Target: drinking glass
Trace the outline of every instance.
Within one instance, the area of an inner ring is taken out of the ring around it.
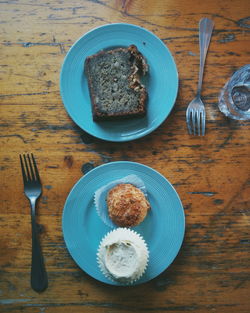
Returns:
[[[222,89],[219,98],[219,107],[220,111],[230,118],[238,120],[250,120],[250,64],[247,64],[236,71]]]

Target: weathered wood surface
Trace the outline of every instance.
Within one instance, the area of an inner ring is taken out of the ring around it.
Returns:
[[[218,111],[217,102],[219,91],[236,69],[249,62],[250,32],[250,6],[247,0],[226,1],[222,0],[194,1],[177,0],[167,1],[113,1],[75,1],[12,1],[0,1],[1,27],[0,53],[1,149],[0,265],[0,312],[50,313],[65,312],[196,312],[240,313],[250,311],[249,288],[249,214],[250,202],[249,171],[249,139],[250,123],[228,120]],[[69,191],[82,174],[82,165],[88,162],[96,165],[117,160],[129,160],[143,163],[154,168],[164,175],[176,188],[184,205],[186,217],[186,235],[181,251],[172,265],[160,276],[144,285],[121,289],[99,283],[80,270],[67,252],[61,230],[61,220],[64,203]],[[180,87],[176,104],[169,118],[153,133],[134,142],[122,143],[107,143],[85,135],[68,116],[63,106],[59,92],[59,79],[60,67],[67,52],[75,40],[94,27],[112,22],[125,22],[140,25],[152,31],[166,43],[174,57],[179,71]],[[29,204],[24,197],[18,154],[31,151],[35,153],[43,182],[43,194],[39,204],[38,222],[41,226],[41,241],[49,277],[49,288],[39,295],[30,288],[31,233]],[[205,16],[210,17],[216,22],[207,60],[203,88],[203,97],[207,110],[207,133],[205,137],[191,137],[187,135],[185,117],[186,104],[193,98],[197,84],[199,58],[198,35],[198,21]]]

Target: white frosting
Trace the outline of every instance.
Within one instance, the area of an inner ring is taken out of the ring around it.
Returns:
[[[100,268],[105,276],[113,280],[118,281],[124,283],[130,283],[137,280],[141,277],[145,270],[147,265],[148,257],[148,252],[147,247],[143,239],[138,234],[131,230],[124,228],[118,228],[105,236],[100,245],[98,253],[98,261]]]
[[[128,278],[135,278],[139,267],[140,269],[138,250],[130,241],[122,241],[106,246],[105,261],[105,265],[107,269],[111,274],[111,275],[117,279]]]

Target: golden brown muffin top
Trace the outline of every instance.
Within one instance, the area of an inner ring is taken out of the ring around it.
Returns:
[[[149,209],[150,209],[150,205],[145,196],[143,192],[138,188],[131,184],[127,183],[123,183],[117,185],[110,190],[107,197],[108,212],[111,219],[115,224],[121,227],[128,227],[135,226],[139,224],[143,221],[146,216]]]

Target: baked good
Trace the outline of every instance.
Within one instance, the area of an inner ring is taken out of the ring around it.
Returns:
[[[147,92],[145,87],[140,81],[140,77],[144,76],[148,70],[148,66],[145,59],[134,44],[126,48],[117,48],[109,50],[104,50],[97,53],[86,58],[85,63],[85,72],[87,77],[92,106],[92,112],[94,121],[122,118],[128,118],[138,116],[144,116],[146,113]]]
[[[125,284],[129,284],[135,282],[142,276],[146,269],[148,262],[149,254],[147,246],[143,238],[139,234],[134,231],[130,230],[126,228],[118,228],[108,233],[103,239],[102,239],[98,249],[97,256],[97,260],[99,267],[101,271],[108,279]]]
[[[121,183],[110,189],[107,195],[107,199],[108,213],[111,220],[117,225],[121,227],[130,227],[135,226],[139,224],[143,221],[146,216],[149,209],[150,209],[150,205],[145,196],[143,192],[138,188],[131,184],[127,183]]]

